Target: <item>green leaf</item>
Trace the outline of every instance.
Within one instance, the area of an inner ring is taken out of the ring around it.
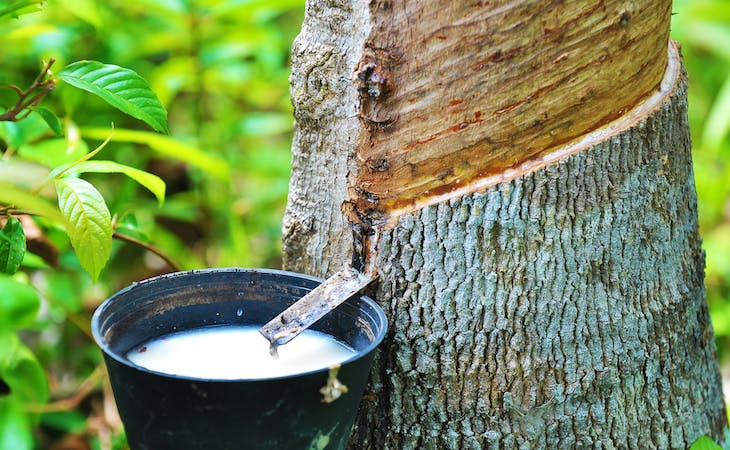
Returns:
[[[31,142],[40,137],[48,131],[48,126],[40,116],[36,114],[31,114],[26,118],[17,122],[0,122],[0,135],[6,142],[9,147],[16,149],[21,145],[25,143]]]
[[[113,65],[105,64],[95,61],[78,61],[67,66],[56,74],[61,80],[78,88],[97,95],[111,105],[128,114],[143,121],[159,132],[168,133],[167,122],[167,112],[145,80],[132,70]]]
[[[37,107],[34,111],[43,119],[51,130],[58,136],[63,136],[63,128],[57,116],[53,112],[48,109],[44,107]]]
[[[722,447],[715,443],[711,437],[704,435],[698,439],[690,446],[690,450],[722,450]]]
[[[23,260],[26,247],[26,237],[22,226],[19,220],[14,217],[9,217],[4,227],[0,232],[0,271],[11,275],[15,273],[18,269]]]
[[[229,177],[229,168],[227,163],[222,159],[214,155],[210,155],[198,148],[189,145],[172,138],[148,132],[115,128],[113,138],[117,142],[127,142],[138,143],[147,145],[161,155],[178,160],[199,168],[223,181],[227,181]],[[107,128],[81,128],[82,135],[87,138],[103,140],[109,136],[111,129]]]
[[[136,216],[132,214],[127,214],[115,223],[115,231],[127,236],[146,242],[150,242],[149,234],[140,228]]]
[[[9,17],[16,18],[23,14],[39,11],[39,7],[35,5],[41,4],[43,0],[11,0],[9,1],[5,0],[0,3],[0,18],[5,18]],[[1,446],[0,446],[0,448],[6,448]]]
[[[93,173],[121,173],[126,175],[146,188],[155,195],[160,205],[164,202],[165,192],[165,184],[163,180],[155,175],[135,168],[117,163],[113,161],[97,160],[91,160],[78,163],[68,169],[67,174],[76,174],[92,172]]]
[[[20,329],[32,323],[36,316],[40,306],[40,299],[36,290],[29,285],[18,282],[8,275],[0,274],[0,303],[0,330]]]
[[[50,267],[41,256],[35,254],[30,252],[26,251],[22,262],[22,266],[27,268],[34,269],[46,269]]]
[[[28,414],[24,412],[16,400],[12,398],[0,398],[0,448],[4,449],[23,450],[29,450],[33,449],[33,439],[31,422]]]
[[[0,372],[0,376],[10,389],[10,397],[25,403],[41,403],[47,401],[49,397],[49,389],[45,371],[31,350],[21,342],[16,333],[0,332]]]
[[[111,216],[102,196],[92,185],[84,180],[77,178],[62,177],[55,180],[60,209],[66,220],[66,230],[82,267],[88,271],[95,281],[110,256],[113,230],[112,229]]]
[[[71,411],[62,411],[47,413],[43,414],[40,421],[42,425],[66,433],[81,433],[85,430],[87,417],[78,411],[73,410]]]
[[[63,223],[64,219],[57,208],[52,204],[44,199],[35,195],[27,190],[15,187],[11,185],[0,183],[0,204],[12,205],[16,208],[27,212],[33,214],[44,216],[53,221],[59,223]]]

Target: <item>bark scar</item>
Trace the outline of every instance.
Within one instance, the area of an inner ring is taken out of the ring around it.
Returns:
[[[360,64],[357,73],[357,78],[359,81],[359,88],[361,95],[373,98],[378,98],[385,94],[389,91],[389,87],[388,83],[390,75],[373,61],[363,60]]]

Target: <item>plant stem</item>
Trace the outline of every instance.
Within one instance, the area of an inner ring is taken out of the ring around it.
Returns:
[[[18,93],[18,99],[15,105],[0,115],[0,121],[16,121],[21,120],[26,117],[31,111],[27,111],[24,115],[21,115],[27,108],[35,106],[50,92],[55,89],[56,85],[52,78],[47,78],[50,73],[51,66],[55,63],[55,59],[51,58],[44,66],[42,70],[27,90],[23,91],[16,86],[12,85],[8,87]]]
[[[81,384],[77,390],[70,396],[64,399],[45,404],[27,404],[24,408],[27,412],[38,413],[45,413],[67,411],[77,408],[82,401],[95,389],[104,376],[104,366],[100,364],[94,370]]]
[[[141,247],[153,253],[163,259],[170,267],[174,271],[180,271],[181,269],[179,265],[157,248],[149,244],[129,236],[120,233],[116,231],[113,233],[113,237],[126,242],[132,243]]]
[[[21,1],[17,3],[8,5],[4,4],[0,7],[0,17],[7,16],[15,13],[23,8],[33,5],[42,3],[43,0],[27,0],[25,1]]]
[[[111,132],[107,138],[95,149],[74,162],[56,167],[55,169],[51,171],[45,179],[37,187],[33,189],[32,194],[36,195],[49,183],[53,180],[61,177],[65,173],[77,165],[90,159],[100,152],[110,141],[114,133],[114,125],[112,121],[111,126]]]

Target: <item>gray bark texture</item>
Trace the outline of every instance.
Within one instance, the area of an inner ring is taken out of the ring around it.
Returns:
[[[720,439],[727,425],[712,331],[703,290],[704,257],[698,231],[684,84],[668,103],[638,125],[590,149],[488,191],[432,206],[401,218],[396,228],[383,234],[378,251],[380,283],[375,296],[388,312],[392,326],[372,379],[371,394],[364,402],[353,448],[391,449],[568,448],[685,448],[705,433]]]
[[[308,1],[306,16],[302,29],[293,46],[292,55],[291,93],[296,121],[292,152],[293,156],[287,209],[283,224],[284,246],[284,266],[322,275],[334,273],[350,261],[353,241],[350,224],[341,212],[341,205],[348,198],[347,179],[360,131],[358,92],[351,79],[362,53],[362,44],[368,31],[364,17],[368,8],[365,2],[344,0],[333,5]]]
[[[684,448],[706,433],[720,442],[728,428],[714,343],[703,287],[704,257],[699,236],[686,107],[686,80],[682,79],[667,102],[632,127],[569,157],[483,191],[433,205],[400,217],[395,228],[382,231],[377,250],[378,285],[373,295],[389,314],[390,330],[381,347],[350,445],[353,449]],[[351,79],[358,61],[358,12],[366,6],[330,0],[326,17],[309,1],[305,26],[294,47],[292,89],[297,125],[290,196],[284,223],[285,269],[325,276],[349,263],[352,251],[351,227],[339,209],[347,197],[347,179],[359,134],[357,91]]]

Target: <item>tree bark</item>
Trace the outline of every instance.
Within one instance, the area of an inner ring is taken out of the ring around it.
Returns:
[[[314,274],[331,274],[351,259],[352,243],[351,225],[341,211],[341,206],[348,198],[347,175],[353,168],[354,152],[362,130],[359,118],[359,94],[351,76],[363,54],[362,43],[369,30],[366,12],[368,8],[366,0],[335,0],[331,2],[308,2],[306,16],[301,32],[294,43],[292,54],[291,92],[295,118],[295,135],[292,148],[293,157],[287,208],[283,224],[284,245],[283,266]]]
[[[704,433],[720,439],[727,425],[711,328],[702,286],[704,261],[697,230],[696,209],[683,81],[667,104],[634,127],[583,152],[484,192],[432,206],[400,218],[397,227],[384,234],[377,253],[381,280],[376,296],[388,310],[392,325],[372,385],[372,397],[365,401],[355,448],[469,449],[481,448],[685,448]]]
[[[349,262],[353,252],[350,220],[364,220],[382,229],[375,257],[380,278],[374,295],[389,315],[390,329],[381,349],[350,446],[357,449],[603,448],[685,448],[705,433],[721,443],[728,428],[712,333],[703,288],[704,257],[700,245],[686,108],[686,82],[675,47],[671,44],[658,91],[652,83],[648,94],[625,89],[606,114],[614,119],[598,126],[589,119],[573,138],[515,153],[482,163],[489,177],[474,176],[465,189],[450,190],[450,196],[411,195],[413,183],[398,194],[410,199],[396,207],[379,197],[370,210],[361,203],[373,189],[362,184],[369,153],[385,131],[362,119],[363,112],[372,113],[371,99],[364,97],[358,75],[368,59],[368,40],[378,28],[370,2],[329,1],[309,2],[304,27],[294,49],[292,88],[297,126],[290,197],[284,224],[285,269],[325,276]],[[515,121],[530,112],[514,110]],[[470,152],[470,138],[459,141]]]

